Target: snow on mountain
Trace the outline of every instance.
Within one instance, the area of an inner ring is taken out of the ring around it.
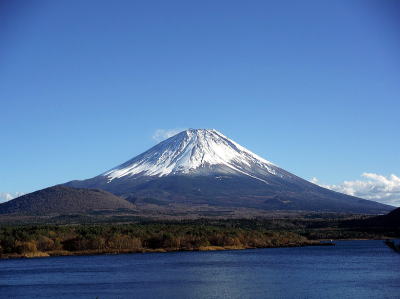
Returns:
[[[213,209],[217,207],[230,208],[248,208],[266,210],[297,211],[314,211],[356,213],[378,213],[390,211],[392,207],[350,196],[322,188],[282,169],[270,162],[258,156],[215,130],[197,129],[191,129],[179,133],[156,145],[147,151],[124,163],[100,175],[85,180],[66,182],[66,186],[77,188],[102,189],[127,199],[139,206],[156,205],[158,210],[167,213],[186,212],[200,207]]]
[[[285,174],[279,172],[280,169],[272,163],[262,158],[243,147],[214,129],[190,129],[179,133],[172,137],[158,144],[142,154],[103,174],[110,182],[115,179],[130,176],[155,176],[159,177],[177,174],[197,174],[206,175],[213,173],[242,174],[266,182],[263,177],[270,175],[284,176]]]

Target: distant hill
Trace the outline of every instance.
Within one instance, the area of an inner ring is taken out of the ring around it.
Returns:
[[[400,208],[398,208],[385,215],[370,218],[366,220],[365,219],[365,224],[371,226],[388,227],[395,228],[399,228],[400,230]]]
[[[398,236],[400,231],[400,208],[398,208],[385,215],[383,215],[361,219],[354,219],[341,222],[340,227],[349,229],[356,231],[379,233],[383,234],[387,236]]]
[[[0,204],[0,214],[42,215],[66,214],[77,213],[89,213],[94,211],[127,209],[130,210],[134,209],[134,205],[127,201],[106,191],[93,189],[80,189],[59,185],[37,191],[14,199],[5,203]]]

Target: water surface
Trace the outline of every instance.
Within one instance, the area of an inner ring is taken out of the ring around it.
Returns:
[[[382,241],[341,241],[335,246],[263,249],[234,251],[155,253],[93,256],[80,256],[27,259],[0,260],[0,298],[199,298],[400,298],[400,255],[387,248]]]

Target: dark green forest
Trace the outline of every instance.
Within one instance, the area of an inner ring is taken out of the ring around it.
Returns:
[[[109,223],[87,224],[47,224],[1,225],[0,230],[0,258],[18,257],[114,253],[183,251],[181,250],[206,250],[260,248],[294,246],[319,245],[321,240],[338,239],[374,239],[400,236],[399,229],[395,227],[382,227],[361,218],[331,218],[314,216],[310,218],[286,219],[237,219],[221,220],[203,219],[178,221],[125,223],[121,224]]]
[[[145,224],[114,224],[82,225],[38,225],[6,226],[0,227],[0,253],[1,257],[39,256],[56,255],[85,254],[108,253],[140,252],[163,251],[195,250],[234,249],[311,245],[315,243],[296,233],[287,231],[274,231],[261,227],[240,227],[226,223],[215,225],[203,223],[149,223]]]

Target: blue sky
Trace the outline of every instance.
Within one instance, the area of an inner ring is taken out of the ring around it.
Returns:
[[[28,192],[71,180],[92,177],[140,153],[156,143],[152,137],[156,131],[180,128],[214,128],[263,157],[306,179],[317,178],[325,184],[342,186],[343,181],[358,181],[363,173],[378,174],[390,180],[389,174],[400,175],[399,134],[400,84],[400,2],[390,0],[286,1],[16,1],[0,3],[0,192]]]

